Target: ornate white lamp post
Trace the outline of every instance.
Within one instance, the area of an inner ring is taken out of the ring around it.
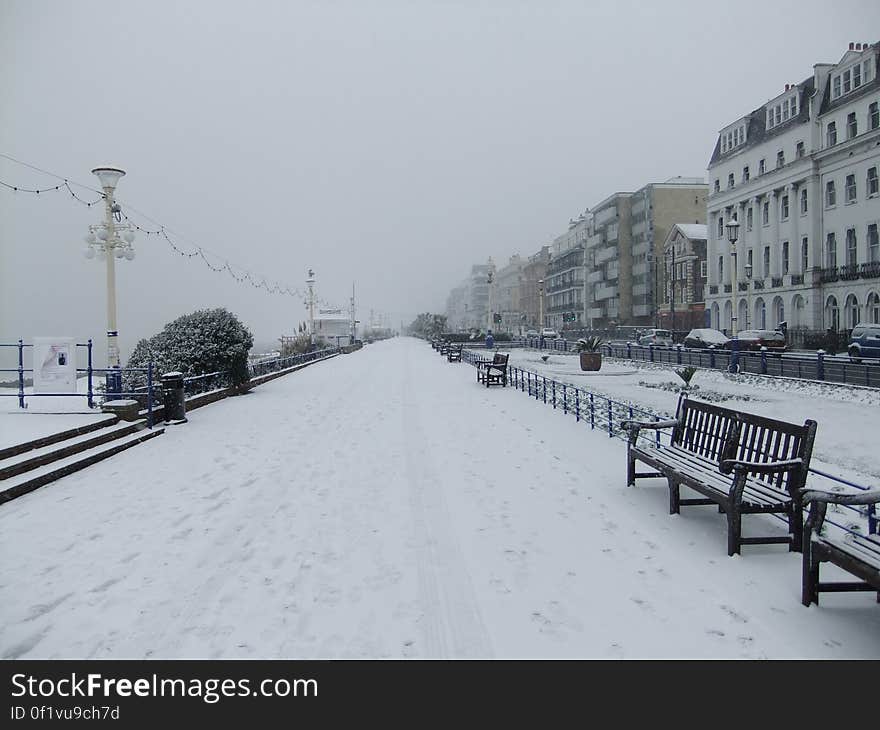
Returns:
[[[746,324],[746,328],[750,330],[751,302],[751,283],[753,272],[753,266],[748,262],[744,267],[744,271],[747,282],[747,301]]]
[[[84,252],[86,258],[106,261],[107,311],[107,368],[112,372],[107,373],[107,393],[117,393],[121,391],[121,365],[117,337],[115,258],[132,260],[135,254],[132,244],[135,238],[133,225],[129,224],[121,224],[121,209],[114,199],[114,193],[118,180],[126,173],[121,169],[109,167],[99,167],[92,170],[99,180],[104,193],[105,211],[105,221],[100,224],[90,225],[88,234],[85,239],[87,246]]]

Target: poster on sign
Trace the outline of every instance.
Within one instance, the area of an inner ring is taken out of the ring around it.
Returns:
[[[76,348],[74,338],[66,337],[34,337],[33,342],[33,388],[35,393],[76,393]]]

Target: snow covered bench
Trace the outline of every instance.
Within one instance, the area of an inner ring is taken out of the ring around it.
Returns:
[[[450,346],[447,352],[447,358],[448,362],[454,362],[456,361],[461,362],[463,349],[463,343],[456,344],[450,345]]]
[[[803,502],[810,505],[810,512],[804,530],[802,601],[805,606],[819,602],[819,592],[864,591],[877,591],[877,599],[880,603],[880,521],[876,517],[874,506],[880,502],[880,490],[846,494],[804,489],[802,493]],[[867,535],[847,533],[823,534],[823,526],[828,504],[870,505]],[[852,582],[820,582],[819,572],[820,564],[827,561],[834,564],[862,580]]]
[[[629,433],[627,484],[632,487],[638,478],[663,477],[667,479],[670,495],[670,514],[679,514],[681,505],[716,505],[728,516],[728,555],[738,554],[742,544],[788,543],[790,550],[800,551],[803,537],[803,510],[800,492],[806,481],[817,423],[811,419],[800,425],[744,413],[691,399],[684,395],[680,398],[675,419],[657,422],[625,421],[622,425]],[[776,513],[787,517],[789,536],[742,537],[742,514]],[[658,445],[653,439],[639,439],[641,430],[672,428],[671,444]],[[704,498],[682,499],[679,492],[683,485],[701,494]],[[642,461],[658,471],[641,473],[635,470],[636,461]]]
[[[476,360],[477,372],[477,383],[483,383],[488,387],[491,385],[501,385],[506,388],[507,382],[507,370],[509,353],[502,353],[496,352],[492,360]]]

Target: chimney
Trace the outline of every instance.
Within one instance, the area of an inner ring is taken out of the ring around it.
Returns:
[[[862,51],[862,45],[861,43],[857,43],[856,46],[856,50]]]
[[[856,45],[852,42],[849,43],[849,49],[847,50],[854,50],[854,45]]]

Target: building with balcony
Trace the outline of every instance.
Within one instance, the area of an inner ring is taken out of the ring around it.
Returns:
[[[581,329],[584,325],[584,252],[589,229],[590,215],[586,212],[575,219],[570,220],[568,230],[553,241],[551,255],[547,266],[544,291],[545,295],[545,317],[546,325],[559,332],[569,329]]]
[[[707,208],[708,308],[712,327],[730,329],[735,305],[737,327],[772,328],[785,321],[790,331],[850,329],[861,320],[880,321],[880,194],[878,176],[880,169],[880,84],[878,80],[878,43],[853,43],[836,64],[815,64],[812,75],[800,83],[785,85],[782,93],[721,129],[708,167],[711,190]],[[724,225],[734,218],[740,225],[737,246],[737,292],[732,292],[732,256]]]
[[[520,294],[521,319],[526,329],[540,330],[540,328],[546,326],[541,320],[542,309],[546,317],[546,307],[541,305],[541,292],[544,286],[547,273],[547,268],[550,258],[550,245],[545,245],[536,253],[528,257],[523,266]]]
[[[513,254],[507,264],[496,271],[493,286],[493,311],[501,317],[501,322],[496,324],[497,331],[518,335],[524,333],[525,329],[522,317],[521,294],[524,262],[518,254]]]

